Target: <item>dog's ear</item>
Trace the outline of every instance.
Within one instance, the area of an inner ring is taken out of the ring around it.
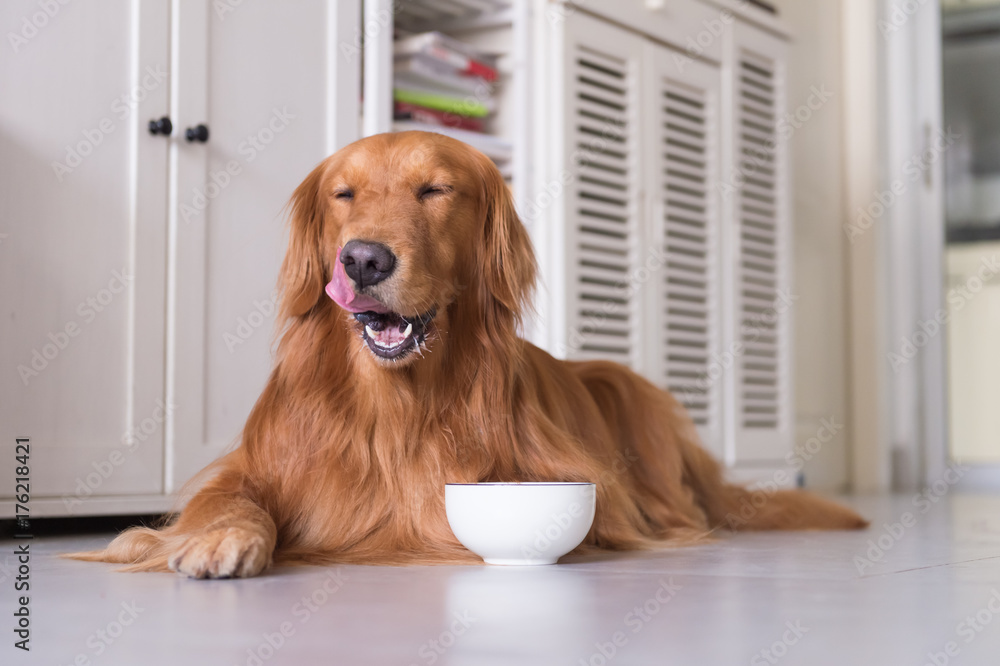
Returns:
[[[324,295],[325,282],[328,271],[322,252],[323,229],[327,206],[320,189],[326,169],[326,161],[317,166],[295,190],[289,203],[290,210],[288,247],[281,269],[279,283],[281,294],[281,314],[283,319],[302,315],[311,310]]]
[[[527,230],[517,215],[512,196],[498,169],[489,158],[480,155],[480,170],[483,176],[485,217],[478,264],[482,274],[482,285],[487,297],[497,307],[509,313],[517,322],[529,304],[535,284],[536,262]]]

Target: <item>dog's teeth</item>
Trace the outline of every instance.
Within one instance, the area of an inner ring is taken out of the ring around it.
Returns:
[[[368,325],[366,325],[365,328],[366,332],[370,338],[376,338],[376,332]]]
[[[403,331],[403,335],[404,339],[409,336],[412,332],[413,328],[412,323],[408,323],[407,328]]]

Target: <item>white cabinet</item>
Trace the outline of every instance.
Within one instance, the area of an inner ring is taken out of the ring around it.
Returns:
[[[736,22],[726,43],[724,62],[724,124],[726,128],[725,159],[728,168],[721,187],[726,232],[727,271],[725,313],[729,334],[727,346],[735,360],[728,398],[731,416],[728,451],[731,462],[756,464],[782,460],[791,450],[793,431],[791,312],[797,296],[791,289],[790,178],[784,130],[791,129],[785,116],[785,42],[755,27]]]
[[[31,490],[33,498],[84,495],[154,494],[163,492],[163,459],[165,315],[164,308],[168,142],[148,134],[144,125],[166,113],[169,96],[169,16],[167,3],[134,3],[128,12],[122,3],[52,4],[60,10],[50,19],[36,2],[24,1],[0,4],[0,21],[22,38],[0,54],[0,89],[6,90],[0,110],[3,173],[0,179],[0,285],[0,439],[4,453],[0,462],[0,499],[13,496],[14,437],[31,437]]]
[[[286,248],[284,208],[293,190],[315,165],[355,137],[358,108],[359,62],[346,63],[337,45],[354,38],[359,8],[345,2],[243,3],[222,15],[202,0],[182,0],[175,14],[179,42],[185,46],[174,63],[179,88],[171,113],[186,124],[205,123],[211,131],[210,141],[200,145],[176,140],[172,146],[170,203],[173,221],[169,247],[167,394],[176,407],[168,429],[166,491],[171,492],[237,441],[247,415],[262,390],[272,364],[277,273]],[[348,129],[337,129],[334,121],[347,117],[355,123],[340,123]]]
[[[791,450],[790,310],[796,297],[789,290],[788,176],[784,142],[779,133],[784,116],[785,38],[711,5],[692,2],[692,14],[713,28],[702,47],[676,41],[675,27],[661,29],[662,15],[643,4],[598,2],[587,10],[615,18],[615,24],[568,5],[558,21],[537,22],[543,101],[536,113],[535,135],[549,139],[538,142],[535,157],[542,170],[534,189],[556,193],[542,223],[531,225],[543,277],[535,339],[558,356],[575,359],[605,358],[624,363],[675,394],[688,408],[707,447],[737,470],[776,469]],[[687,3],[665,2],[662,12],[676,11]]]
[[[18,436],[30,436],[33,515],[160,511],[171,507],[169,493],[235,441],[270,369],[273,337],[273,291],[285,245],[283,208],[294,188],[318,162],[357,134],[359,65],[337,47],[357,38],[361,3],[308,0],[278,3],[205,3],[198,0],[178,0],[172,3],[90,3],[65,5],[17,49],[0,55],[0,87],[15,91],[0,106],[0,139],[3,143],[0,240],[0,334],[3,377],[0,381],[0,438],[12,444]],[[18,26],[39,12],[37,2],[3,2],[0,13],[4,25]],[[165,116],[173,121],[171,136],[151,135],[147,123]],[[11,485],[0,487],[0,512],[12,516]],[[187,141],[186,128],[207,125],[208,142]],[[13,479],[13,455],[0,458],[0,475]]]
[[[537,249],[542,276],[530,337],[560,358],[607,358],[627,364],[686,403],[706,444],[735,470],[776,468],[791,446],[789,239],[787,159],[779,136],[784,111],[784,38],[776,23],[748,8],[735,18],[727,0],[549,2],[545,0],[411,0],[397,7],[384,0],[360,0],[298,0],[281,3],[72,3],[36,27],[37,2],[19,0],[0,4],[0,18],[22,38],[0,55],[0,88],[13,91],[0,107],[3,174],[0,185],[0,328],[0,438],[31,437],[34,515],[160,511],[170,507],[170,493],[234,442],[271,369],[276,274],[285,248],[283,208],[294,188],[317,162],[361,133],[391,129],[392,33],[438,29],[498,56],[497,111],[479,145],[497,150]],[[149,134],[149,120],[170,117],[171,136]],[[0,514],[13,515],[9,486],[0,488]],[[187,141],[185,131],[207,125],[208,142]],[[0,458],[0,474],[12,478],[12,458]]]
[[[548,120],[561,129],[561,144],[545,146],[552,156],[548,173],[566,183],[565,195],[556,201],[548,225],[536,230],[540,245],[550,250],[540,261],[551,298],[546,305],[548,344],[557,355],[574,359],[606,358],[626,364],[675,394],[687,405],[708,448],[723,455],[723,382],[710,371],[722,348],[719,169],[721,76],[718,67],[678,56],[676,52],[591,16],[575,12],[556,29],[563,47],[549,74],[563,83],[558,91],[564,108]]]
[[[678,59],[675,51],[649,43],[644,54],[645,84],[644,122],[646,213],[650,276],[645,305],[650,318],[644,349],[645,362],[640,366],[652,381],[667,388],[685,404],[706,446],[720,457],[724,454],[724,412],[723,323],[722,252],[724,239],[718,189],[722,140],[720,70],[701,61]]]
[[[564,186],[562,196],[555,200],[550,213],[533,225],[536,233],[551,233],[546,245],[554,251],[540,258],[545,283],[556,297],[546,311],[550,330],[565,330],[552,351],[565,358],[605,358],[638,368],[642,361],[641,333],[644,329],[641,281],[629,279],[637,264],[645,258],[641,225],[642,131],[640,125],[640,108],[643,103],[641,69],[643,43],[622,30],[579,13],[568,17],[559,40],[561,48],[551,70],[555,98],[550,106],[552,135],[550,174]]]

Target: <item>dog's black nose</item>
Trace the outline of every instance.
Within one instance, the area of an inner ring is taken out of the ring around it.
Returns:
[[[396,258],[390,249],[383,244],[356,240],[352,240],[343,247],[340,255],[340,259],[348,276],[354,281],[359,289],[368,286],[374,285],[384,280],[390,276],[395,268]]]

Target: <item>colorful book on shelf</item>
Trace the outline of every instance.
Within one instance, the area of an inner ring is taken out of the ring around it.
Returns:
[[[393,95],[394,101],[406,103],[455,114],[477,118],[484,117],[495,109],[495,102],[491,99],[478,99],[472,95],[462,96],[445,93],[431,87],[397,83],[394,88]]]
[[[394,119],[398,121],[408,120],[437,126],[450,127],[478,132],[483,131],[483,124],[482,120],[397,101],[394,105]]]
[[[512,144],[503,138],[488,134],[447,127],[431,125],[412,121],[398,121],[393,123],[393,129],[397,131],[418,130],[442,134],[471,145],[495,161],[502,162],[511,160],[513,153]]]
[[[492,95],[492,84],[481,77],[460,74],[452,67],[441,62],[420,54],[412,54],[394,57],[394,76],[397,83],[432,87],[436,87],[468,95],[472,94],[477,96],[488,97]]]
[[[394,42],[394,54],[398,56],[419,54],[449,65],[455,69],[458,74],[480,77],[490,82],[497,79],[497,71],[494,58],[478,51],[469,45],[434,31],[402,38]]]

